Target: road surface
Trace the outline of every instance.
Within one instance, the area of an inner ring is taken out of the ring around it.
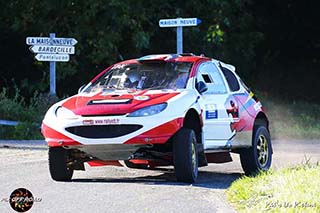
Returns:
[[[93,168],[88,166],[85,172],[79,171],[74,174],[72,182],[55,182],[49,177],[47,157],[47,151],[42,142],[36,141],[31,142],[0,141],[0,212],[14,212],[6,200],[16,188],[26,188],[32,192],[34,197],[42,199],[35,203],[29,212],[236,212],[227,202],[224,192],[234,181],[243,175],[238,155],[232,155],[234,161],[226,164],[211,164],[207,167],[201,168],[197,183],[191,185],[176,182],[172,168],[168,167],[155,171],[130,169],[122,167],[114,167],[110,166]],[[320,141],[315,139],[310,141],[274,141],[273,169],[278,169],[282,167],[295,165],[307,161],[316,162],[320,161]]]

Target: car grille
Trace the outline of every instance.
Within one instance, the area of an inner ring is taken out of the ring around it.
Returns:
[[[112,138],[119,137],[124,135],[129,134],[142,128],[142,125],[96,125],[92,126],[81,126],[69,127],[65,130],[75,135],[82,137],[95,139],[104,138]]]

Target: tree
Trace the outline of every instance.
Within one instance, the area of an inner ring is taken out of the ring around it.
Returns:
[[[295,89],[299,74],[300,70],[307,67],[308,77],[302,76],[307,81],[314,82],[319,62],[318,48],[319,44],[319,27],[312,22],[319,18],[315,7],[309,2],[302,2],[294,0],[274,1],[228,0],[205,0],[200,2],[188,0],[164,0],[160,2],[141,0],[80,0],[76,1],[54,0],[39,1],[35,0],[23,1],[14,0],[9,2],[1,1],[0,28],[1,32],[0,39],[1,44],[0,55],[0,87],[20,87],[24,96],[29,97],[36,90],[43,92],[48,90],[49,66],[47,62],[37,62],[29,51],[25,41],[26,36],[48,36],[50,32],[55,32],[57,36],[72,37],[77,38],[76,52],[69,63],[57,63],[57,87],[59,96],[74,94],[79,86],[110,65],[120,60],[138,57],[146,54],[159,53],[176,53],[175,28],[159,28],[158,21],[163,18],[190,17],[198,17],[203,21],[199,26],[184,28],[184,52],[191,52],[217,58],[235,65],[240,75],[250,84],[258,82],[258,86],[267,90],[284,91],[287,87],[283,86],[282,81],[286,80],[290,88],[295,90],[298,96],[304,98],[305,92]],[[307,84],[307,90],[312,100],[320,96]],[[288,75],[285,68],[289,66],[295,75]]]

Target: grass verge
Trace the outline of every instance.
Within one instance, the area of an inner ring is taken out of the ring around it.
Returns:
[[[278,98],[273,97],[257,93],[259,98],[260,98],[268,116],[270,123],[270,127],[271,135],[273,139],[320,139],[320,105],[301,101],[294,101],[282,100]]]
[[[291,168],[286,168],[275,171],[270,171],[266,173],[261,173],[254,177],[247,177],[245,176],[233,182],[226,192],[228,200],[239,212],[320,212],[320,163],[313,165],[307,162],[302,165]]]

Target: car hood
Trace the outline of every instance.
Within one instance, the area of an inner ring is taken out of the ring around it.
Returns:
[[[62,105],[64,107],[72,111],[77,115],[85,116],[108,115],[121,115],[132,112],[138,109],[152,105],[158,104],[166,102],[173,97],[181,93],[174,90],[167,91],[155,90],[132,91],[124,90],[116,90],[114,91],[104,91],[93,93],[85,94],[87,93],[81,93],[66,100]]]

